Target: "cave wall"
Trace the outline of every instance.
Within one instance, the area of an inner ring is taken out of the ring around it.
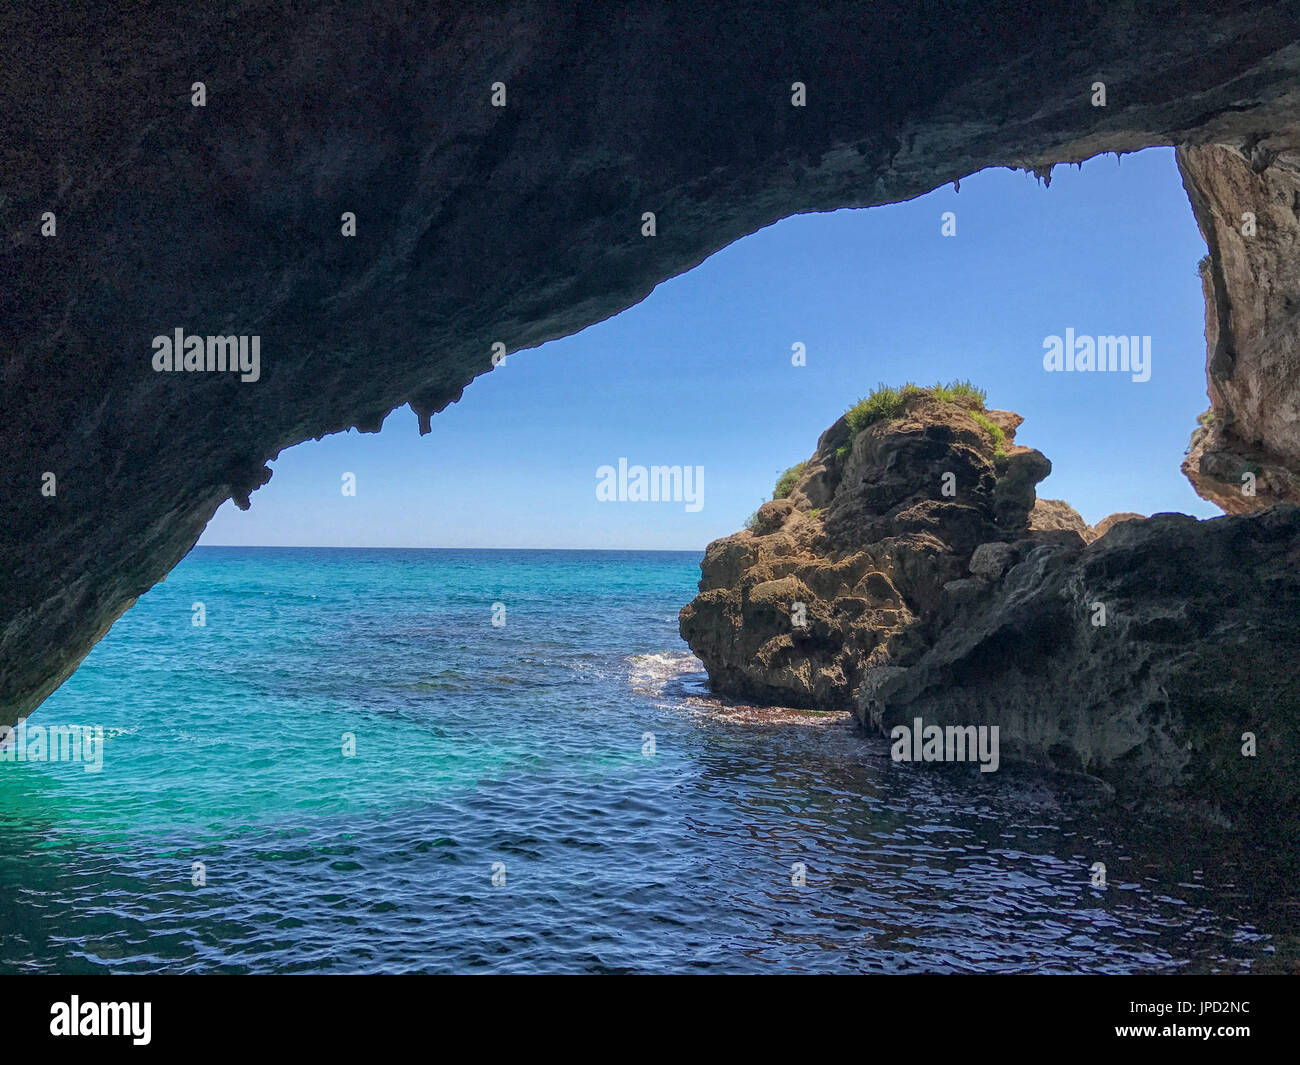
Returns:
[[[1206,305],[1206,373],[1210,407],[1195,432],[1183,468],[1198,493],[1230,513],[1246,513],[1277,502],[1300,503],[1300,358],[1300,152],[1273,150],[1248,142],[1237,147],[1214,145],[1180,148],[1176,157],[1201,231],[1211,252],[1201,269]]]
[[[377,432],[387,412],[409,401],[423,425],[490,366],[494,342],[513,352],[570,333],[618,312],[730,242],[792,213],[900,201],[994,164],[1035,168],[1158,144],[1184,144],[1184,173],[1206,201],[1261,193],[1212,178],[1212,144],[1282,167],[1300,147],[1300,12],[1286,2],[1024,3],[741,5],[522,3],[497,7],[360,1],[300,5],[252,1],[167,9],[10,4],[0,14],[0,456],[0,725],[26,715],[63,681],[118,616],[187,553],[224,499],[246,505],[282,448],[351,427]],[[261,336],[261,377],[152,371],[151,339],[174,331]],[[1290,372],[1266,394],[1232,375],[1216,385],[1237,426],[1286,466],[1297,444],[1282,409],[1295,410],[1296,376]],[[1250,337],[1293,338],[1292,305],[1234,268],[1224,272],[1238,366],[1254,365]],[[807,107],[791,106],[792,82],[807,85]],[[1107,107],[1091,106],[1091,85],[1106,82]],[[490,106],[492,83],[507,85],[506,107]],[[644,211],[656,212],[657,236],[640,235]],[[344,211],[357,213],[357,236],[340,234]],[[41,235],[44,211],[56,214],[56,236]],[[206,85],[206,106],[190,102],[195,81]],[[1258,364],[1278,367],[1280,348]]]

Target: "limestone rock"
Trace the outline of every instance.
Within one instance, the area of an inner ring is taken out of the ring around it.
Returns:
[[[858,692],[858,713],[864,722],[883,731],[920,715],[928,724],[999,725],[1003,759],[1098,775],[1123,793],[1160,789],[1234,809],[1295,833],[1300,818],[1300,586],[1300,507],[1280,506],[1253,515],[1201,521],[1173,513],[1119,524],[1084,550],[1037,546],[986,597],[968,599],[906,671]],[[1242,755],[1245,733],[1254,734],[1260,747],[1254,757]],[[1097,603],[1105,607],[1104,624],[1098,624]]]
[[[1013,444],[1018,415],[989,411],[987,417],[1004,430],[1005,455],[963,402],[942,402],[923,392],[912,396],[897,418],[872,424],[852,436],[843,418],[824,433],[789,497],[761,505],[751,530],[710,544],[702,564],[701,594],[681,612],[680,631],[707,668],[716,692],[810,708],[849,707],[864,673],[875,665],[900,663],[921,646],[925,625],[957,602],[987,594],[988,581],[967,576],[968,564],[983,543],[1027,534],[1036,477],[1046,476],[1051,466],[1039,452]],[[981,565],[996,555],[984,552]]]
[[[1064,501],[1039,498],[1030,515],[1030,528],[1035,531],[1055,531],[1068,530],[1084,534],[1088,528],[1087,524],[1074,508]]]
[[[1193,209],[1210,251],[1200,270],[1205,302],[1206,370],[1210,407],[1193,434],[1182,469],[1198,492],[1230,513],[1248,513],[1279,502],[1300,503],[1300,390],[1290,386],[1300,375],[1300,145],[1245,138],[1235,144],[1180,147],[1177,157]]]
[[[1118,512],[1107,516],[1090,529],[1086,539],[1090,543],[1103,536],[1121,522],[1145,520],[1145,515],[1129,512]]]
[[[1010,544],[999,542],[983,543],[973,551],[969,565],[970,573],[991,582],[997,581],[1016,560],[1017,550]]]

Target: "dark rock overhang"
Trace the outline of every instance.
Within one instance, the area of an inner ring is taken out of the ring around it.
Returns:
[[[292,12],[275,3],[93,10],[20,2],[0,13],[0,359],[0,725],[27,714],[61,683],[118,616],[184,556],[224,499],[246,500],[269,476],[263,464],[291,445],[351,427],[375,432],[389,411],[409,401],[424,424],[491,366],[494,343],[513,351],[568,334],[620,311],[730,242],[792,213],[897,202],[996,164],[1034,169],[1152,145],[1225,146],[1219,163],[1268,175],[1285,196],[1288,172],[1268,167],[1300,148],[1300,12],[1294,4],[1210,0],[1141,4],[959,2],[930,5],[900,4],[738,5],[533,3],[483,10],[471,5],[334,2]],[[1298,445],[1287,421],[1267,414],[1298,401],[1294,363],[1273,350],[1296,329],[1295,306],[1282,287],[1252,285],[1252,245],[1234,267],[1213,266],[1217,321],[1241,299],[1268,304],[1252,340],[1234,328],[1231,358],[1211,350],[1211,399],[1236,428],[1214,454],[1244,443],[1293,470]],[[153,371],[151,340],[175,331],[261,337],[260,378]],[[1245,376],[1236,390],[1213,383],[1238,366],[1286,370],[1261,402]],[[1191,194],[1215,256],[1213,180]],[[342,213],[356,213],[356,237],[341,236]],[[643,212],[655,212],[657,236],[642,237]],[[805,85],[807,106],[792,107],[792,83]],[[1106,107],[1093,106],[1094,82],[1106,83]],[[491,106],[496,82],[507,87],[506,107]],[[193,83],[204,83],[206,106],[192,106]],[[42,236],[45,211],[55,215],[56,236]]]

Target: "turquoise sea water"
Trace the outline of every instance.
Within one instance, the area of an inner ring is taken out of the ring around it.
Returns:
[[[104,728],[103,770],[70,763],[0,763],[0,972],[813,971],[1238,971],[1268,960],[1296,907],[1295,888],[1222,838],[1090,806],[1058,783],[1010,771],[985,775],[890,763],[885,742],[856,733],[845,716],[760,712],[710,699],[699,667],[677,635],[676,611],[695,594],[699,555],[686,553],[199,548],[128,613],[30,723]],[[1089,886],[1090,867],[1100,860],[1109,870],[1106,889]],[[192,625],[194,603],[203,603],[206,626]],[[505,605],[504,626],[492,625],[494,603]]]

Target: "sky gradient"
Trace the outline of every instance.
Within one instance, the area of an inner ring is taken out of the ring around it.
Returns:
[[[245,514],[224,503],[199,542],[234,545],[694,549],[735,531],[769,494],[780,471],[812,454],[819,434],[874,385],[968,378],[987,389],[990,405],[1025,417],[1016,442],[1042,450],[1055,467],[1038,495],[1067,500],[1091,523],[1114,511],[1220,513],[1196,496],[1178,469],[1197,415],[1205,409],[1204,309],[1196,263],[1205,251],[1169,149],[1152,149],[1118,160],[1112,155],[1055,170],[1049,188],[1026,173],[990,169],[905,204],[791,217],[728,246],[691,272],[662,283],[644,302],[573,336],[516,354],[468,387],[462,400],[433,419],[431,435],[420,438],[408,407],[390,414],[380,434],[343,433],[285,451]],[[1071,328],[1078,335],[1150,335],[1151,380],[1139,383],[1122,373],[1045,373],[1043,339]],[[683,502],[600,502],[597,469],[627,463],[704,467],[703,506],[691,513]],[[943,212],[956,214],[956,236],[941,235]],[[343,473],[356,474],[356,496],[341,494]],[[806,346],[806,366],[791,365],[795,342]]]

